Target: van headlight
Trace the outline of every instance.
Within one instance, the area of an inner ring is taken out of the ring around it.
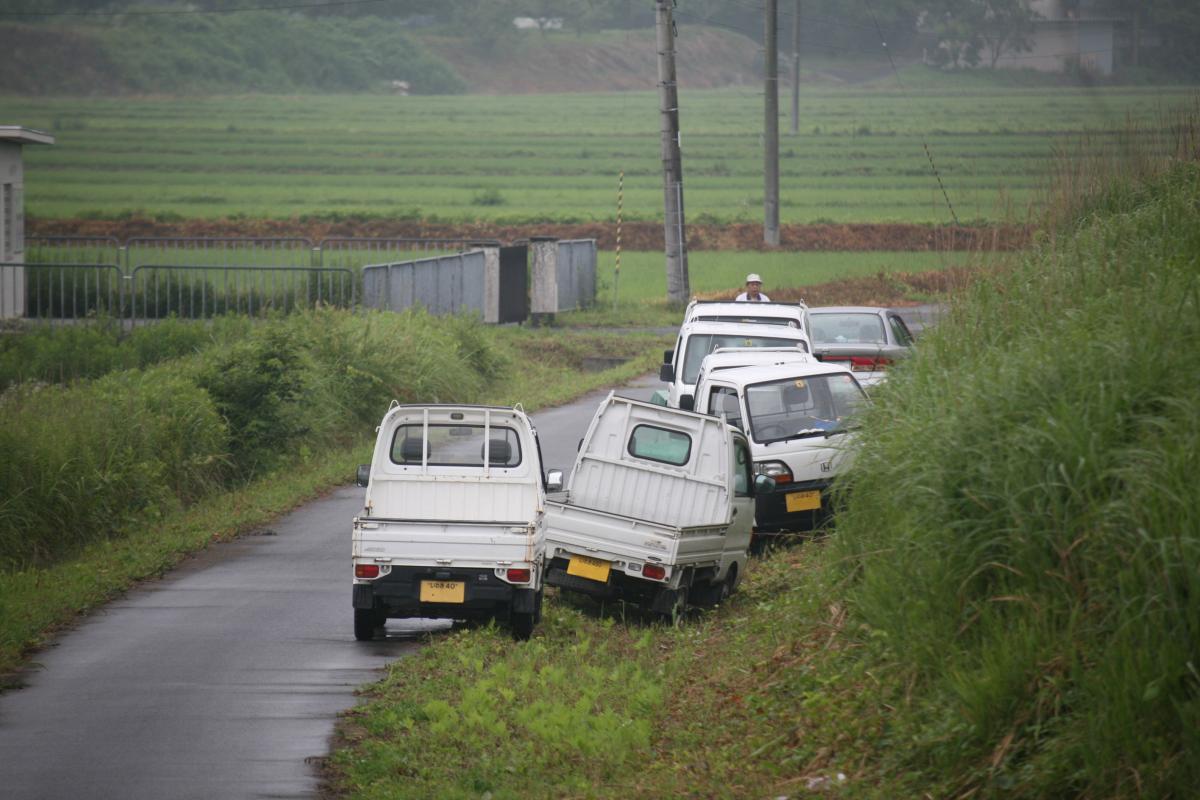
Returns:
[[[761,461],[754,464],[756,473],[770,477],[775,480],[777,485],[793,481],[793,475],[789,467],[783,461]]]

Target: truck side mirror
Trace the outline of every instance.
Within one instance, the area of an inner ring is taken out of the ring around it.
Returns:
[[[674,349],[670,350],[664,350],[663,362],[667,364],[673,363],[674,357]]]
[[[694,411],[695,403],[694,395],[688,394],[682,394],[679,398],[679,408],[683,410]]]
[[[357,467],[356,476],[356,485],[360,487],[367,487],[369,484],[371,464],[364,464]]]
[[[659,376],[661,381],[669,383],[673,382],[675,376],[673,366],[669,363],[661,364]]]
[[[776,486],[775,478],[765,475],[759,474],[755,476],[754,486],[756,495],[764,495],[774,493]]]
[[[559,469],[551,469],[547,472],[546,491],[549,493],[559,492],[563,490],[563,471]]]

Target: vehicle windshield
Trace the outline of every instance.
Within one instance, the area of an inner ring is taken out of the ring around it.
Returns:
[[[756,442],[766,443],[788,439],[824,435],[831,431],[844,430],[855,418],[866,398],[861,388],[851,375],[844,373],[784,379],[746,386],[745,395],[751,435]]]
[[[694,316],[691,321],[720,322],[757,324],[775,325],[796,328],[800,327],[799,322],[794,318],[779,316],[731,316],[709,315]]]
[[[813,314],[811,318],[812,334],[813,341],[825,344],[886,344],[886,334],[883,319],[874,313],[848,312],[844,313]]]
[[[689,336],[682,374],[682,383],[695,385],[702,362],[705,357],[719,347],[749,348],[754,347],[797,347],[796,339],[762,336],[756,336],[713,334],[696,334]]]

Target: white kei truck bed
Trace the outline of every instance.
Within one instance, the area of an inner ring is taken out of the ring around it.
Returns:
[[[719,418],[610,395],[600,405],[583,440],[566,492],[549,496],[545,504],[544,537],[548,584],[602,598],[623,598],[647,608],[673,620],[688,602],[714,605],[733,591],[745,570],[753,520],[755,483],[747,438]],[[759,492],[771,491],[774,482],[764,476],[757,487]]]
[[[394,405],[384,418],[378,431],[372,464],[359,467],[358,483],[366,488],[363,512],[353,520],[353,600],[355,637],[370,640],[389,618],[421,617],[463,620],[497,620],[510,624],[515,638],[527,640],[540,616],[542,596],[542,519],[545,490],[538,442],[531,422],[520,409],[461,405]]]

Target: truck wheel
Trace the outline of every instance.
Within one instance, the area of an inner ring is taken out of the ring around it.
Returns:
[[[355,639],[359,641],[371,641],[374,637],[376,628],[379,627],[378,621],[379,615],[374,609],[354,609],[354,631]]]
[[[657,615],[661,622],[672,627],[677,627],[685,617],[688,600],[688,589],[685,585],[676,590],[663,590],[672,592],[673,597],[665,608],[659,603],[655,602]]]
[[[510,619],[511,630],[514,640],[519,641],[526,641],[531,638],[535,625],[535,613],[512,613]]]

